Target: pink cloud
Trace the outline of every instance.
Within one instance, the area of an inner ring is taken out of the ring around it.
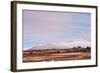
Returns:
[[[24,29],[25,32],[24,37],[27,38],[40,40],[38,39],[42,40],[40,39],[44,40],[42,39],[47,40],[49,40],[54,39],[61,35],[65,29],[63,28],[67,25],[68,26],[70,26],[69,23],[71,20],[72,19],[71,16],[67,15],[64,15],[64,12],[63,14],[61,13],[55,13],[51,12],[53,13],[45,12],[40,11],[42,12],[33,11],[35,12],[31,11],[26,11],[25,14],[26,12],[26,16],[24,13],[26,20],[24,21],[28,24],[25,25],[24,23],[25,27],[25,31]],[[35,19],[37,20],[34,20]]]

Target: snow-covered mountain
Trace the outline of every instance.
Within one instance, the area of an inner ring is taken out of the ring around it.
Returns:
[[[30,49],[28,48],[23,48],[23,51],[28,50]]]
[[[55,43],[55,42],[42,45],[33,47],[29,50],[38,49],[63,49],[67,48],[70,49],[68,48],[78,47],[79,46],[83,48],[90,47],[91,46],[91,42],[89,41],[83,40],[80,40],[76,41],[71,41],[63,42],[59,42]]]

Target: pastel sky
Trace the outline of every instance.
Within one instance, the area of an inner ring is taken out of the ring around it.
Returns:
[[[90,40],[91,38],[91,14],[89,13],[85,13],[69,12],[61,12],[45,11],[25,10],[23,10],[23,24],[22,22],[23,26],[23,48],[31,48],[35,46],[37,46],[41,44],[56,42],[63,42],[71,40],[78,40],[76,39],[85,40]]]

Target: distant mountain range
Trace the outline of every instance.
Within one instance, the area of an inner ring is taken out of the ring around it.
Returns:
[[[35,50],[35,49],[39,50],[40,48],[40,50],[45,49],[69,49],[74,47],[78,47],[79,46],[83,48],[90,47],[91,46],[91,42],[86,40],[80,40],[76,41],[72,41],[62,42],[54,43],[56,42],[52,43],[48,43],[43,45],[35,46],[31,48],[28,49],[28,48],[23,50],[25,50],[29,49],[27,50],[31,49],[29,50]]]

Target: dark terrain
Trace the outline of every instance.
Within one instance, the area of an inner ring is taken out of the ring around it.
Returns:
[[[89,47],[85,48],[77,47],[72,47],[74,48],[69,48],[61,49],[63,48],[59,49],[54,49],[56,48],[52,49],[32,49],[34,50],[30,49],[32,50],[27,50],[23,51],[23,62],[35,62],[50,61],[57,61],[72,60],[79,60],[90,59],[91,57],[91,48]]]

